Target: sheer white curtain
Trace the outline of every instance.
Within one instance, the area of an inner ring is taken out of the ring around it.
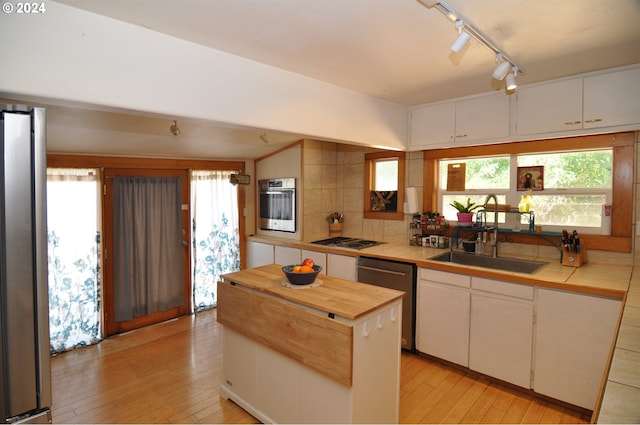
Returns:
[[[102,338],[100,320],[100,220],[100,175],[97,169],[50,169],[47,174],[48,271],[50,334],[50,351],[54,353],[97,342]]]
[[[237,187],[228,182],[232,171],[193,170],[191,174],[191,192],[192,228],[193,247],[192,256],[194,276],[193,281],[194,306],[197,311],[217,306],[216,286],[221,274],[240,270],[239,238],[239,223]]]

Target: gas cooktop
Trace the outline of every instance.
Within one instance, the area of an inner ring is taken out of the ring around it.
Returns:
[[[355,249],[359,250],[370,247],[378,245],[384,243],[379,241],[360,239],[362,238],[335,237],[331,238],[310,242],[316,244],[327,246],[345,248]]]

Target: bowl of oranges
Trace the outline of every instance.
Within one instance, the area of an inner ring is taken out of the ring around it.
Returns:
[[[307,258],[301,264],[284,266],[281,268],[290,284],[297,285],[306,285],[314,283],[322,268],[321,266],[315,265],[312,259]]]

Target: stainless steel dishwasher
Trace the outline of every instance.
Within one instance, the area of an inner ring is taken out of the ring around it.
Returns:
[[[402,291],[406,293],[402,301],[402,348],[411,351],[415,351],[414,337],[415,335],[415,300],[416,278],[416,265],[414,264],[361,256],[358,258],[357,277],[358,282],[360,282]]]

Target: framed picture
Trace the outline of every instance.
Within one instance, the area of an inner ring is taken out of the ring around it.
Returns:
[[[520,191],[529,191],[527,190],[539,191],[544,189],[544,166],[530,166],[528,167],[518,167],[517,170],[518,181],[517,182],[517,190]]]

